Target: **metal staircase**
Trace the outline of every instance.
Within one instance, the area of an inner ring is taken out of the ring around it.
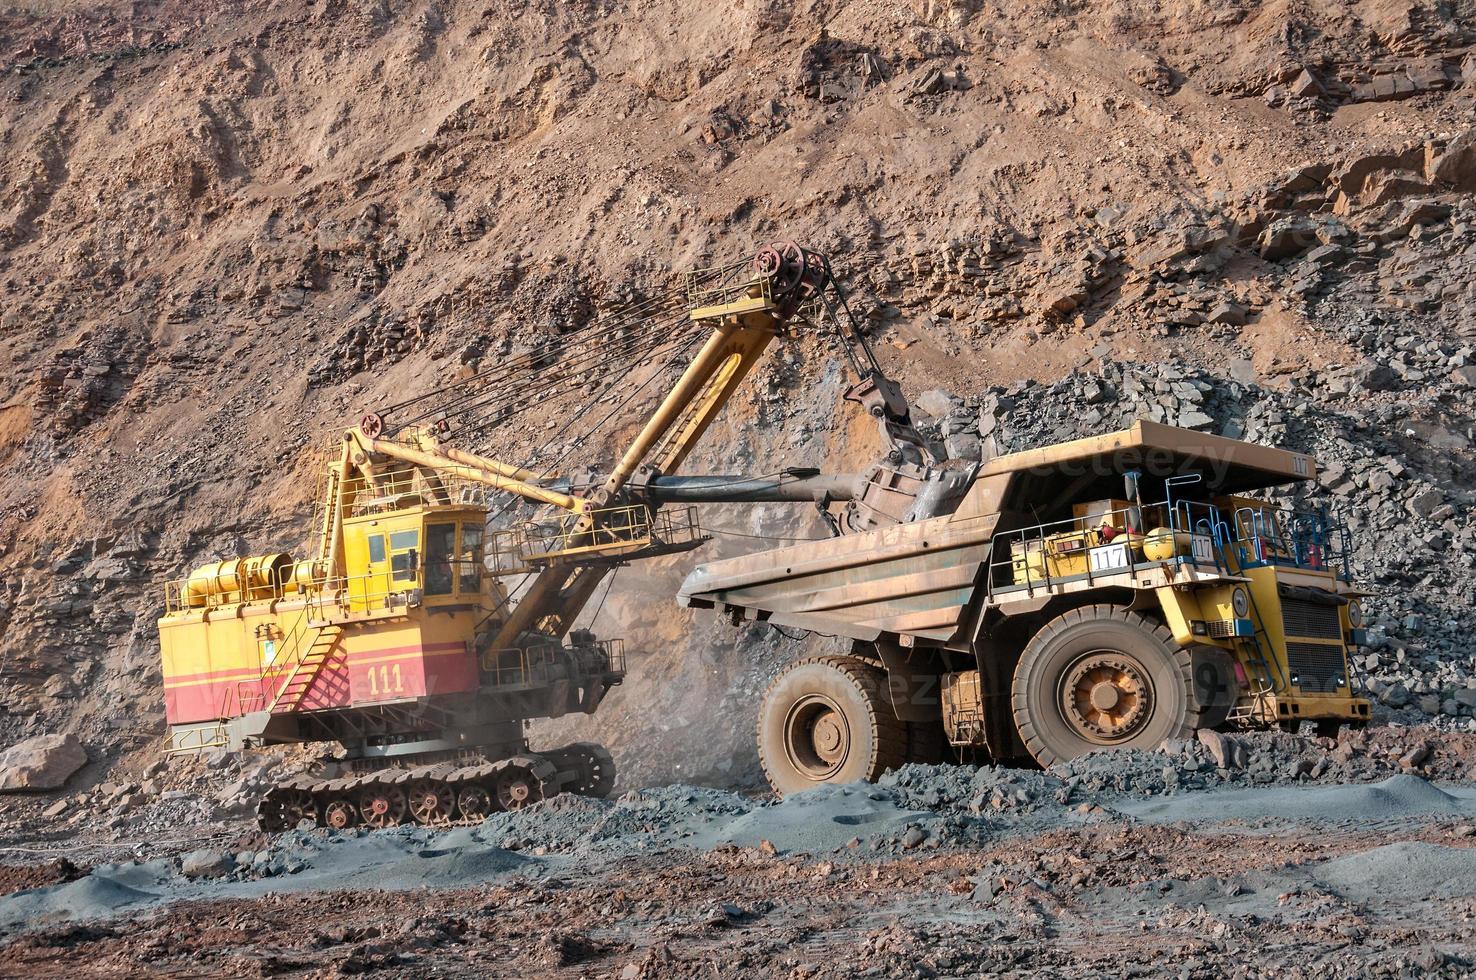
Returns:
[[[263,674],[262,689],[264,693],[275,690],[264,710],[273,714],[296,711],[331,658],[341,632],[339,625],[329,622],[314,624],[304,619],[299,631],[294,634],[297,638],[293,649],[297,656],[286,656],[281,663],[270,668]]]

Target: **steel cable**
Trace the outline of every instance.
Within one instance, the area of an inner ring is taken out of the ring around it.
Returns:
[[[656,297],[621,309],[613,321],[593,318],[583,326],[562,335],[555,334],[547,339],[572,339],[577,344],[589,343],[603,335],[615,332],[627,327],[638,318],[649,320],[650,316],[639,316],[657,308],[673,304],[679,298],[672,289]],[[534,363],[546,355],[542,351],[534,350],[517,356],[510,361],[502,361],[491,368],[382,408],[383,415],[447,392],[495,379],[517,369]]]
[[[479,432],[518,413],[507,411],[522,402],[525,408],[546,408],[537,399],[577,380],[582,384],[601,383],[613,376],[625,376],[638,364],[660,349],[683,338],[690,331],[666,331],[656,335],[631,338],[622,346],[597,352],[599,358],[590,358],[596,366],[589,366],[577,371],[568,371],[569,365],[557,365],[563,370],[555,377],[548,378],[539,388],[494,394],[443,416],[450,421],[477,412],[477,419],[463,423],[462,432]],[[576,379],[575,373],[590,373],[592,377]]]

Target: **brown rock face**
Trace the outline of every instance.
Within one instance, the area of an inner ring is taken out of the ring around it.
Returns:
[[[44,732],[83,731],[94,762],[156,751],[164,715],[157,629],[164,580],[233,555],[311,549],[321,453],[360,415],[564,343],[570,331],[680,289],[682,271],[740,259],[757,243],[793,237],[830,254],[884,362],[909,394],[941,388],[979,403],[991,389],[1095,374],[1089,424],[1113,426],[1133,401],[1096,373],[1105,359],[1140,366],[1173,360],[1291,390],[1284,428],[1246,426],[1259,439],[1303,438],[1312,417],[1352,417],[1377,444],[1343,454],[1361,507],[1373,460],[1396,452],[1431,485],[1471,487],[1470,452],[1420,447],[1406,430],[1450,432],[1475,445],[1465,373],[1476,361],[1476,169],[1471,166],[1472,4],[1241,5],[896,3],[746,4],[246,0],[112,4],[51,1],[0,5],[0,364],[8,388],[0,398],[0,748]],[[592,630],[630,642],[632,674],[582,732],[549,732],[546,745],[583,737],[612,744],[632,781],[758,778],[751,730],[758,696],[782,661],[823,652],[757,626],[744,632],[676,608],[672,595],[693,560],[668,559],[621,575]],[[798,465],[848,473],[871,463],[877,446],[840,397],[848,369],[824,335],[803,331],[775,347],[683,467],[688,473],[767,473]],[[560,405],[494,383],[478,397],[516,400],[527,414],[455,433],[459,447],[536,468],[608,467],[649,405],[638,402],[600,429],[545,427],[554,418],[603,418],[591,377],[569,385]],[[1465,571],[1472,524],[1466,500],[1422,529],[1418,566],[1391,572],[1382,590],[1443,603],[1435,623],[1472,608],[1461,586],[1411,590],[1444,561]],[[825,532],[809,507],[724,507],[702,517],[718,534],[701,560]],[[1142,409],[1192,423],[1226,413],[1148,384]],[[1353,90],[1396,75],[1407,80],[1400,101],[1361,104]],[[1058,435],[1032,415],[1011,433],[1021,446]],[[1364,540],[1409,540],[1406,529],[1371,519]],[[965,454],[976,434],[944,431]]]
[[[87,753],[73,735],[40,735],[18,743],[0,754],[0,790],[4,792],[58,789],[88,761]]]

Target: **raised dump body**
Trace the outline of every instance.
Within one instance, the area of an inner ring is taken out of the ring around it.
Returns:
[[[682,584],[681,602],[745,618],[852,638],[855,656],[804,663],[778,678],[766,697],[758,732],[765,769],[781,793],[821,781],[873,776],[892,764],[929,755],[940,723],[948,743],[961,750],[984,749],[997,759],[1028,753],[1045,765],[1097,748],[1149,746],[1199,726],[1318,723],[1320,730],[1367,722],[1369,704],[1353,692],[1346,653],[1362,639],[1359,593],[1350,580],[1347,529],[1326,511],[1290,511],[1247,494],[1314,480],[1317,468],[1311,456],[1141,420],[1126,430],[995,458],[980,468],[952,514],[701,565]]]

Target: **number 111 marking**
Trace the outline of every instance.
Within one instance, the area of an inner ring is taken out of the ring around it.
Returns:
[[[369,668],[368,675],[371,697],[377,697],[381,695],[404,693],[401,665],[382,665],[377,672],[373,666]]]

